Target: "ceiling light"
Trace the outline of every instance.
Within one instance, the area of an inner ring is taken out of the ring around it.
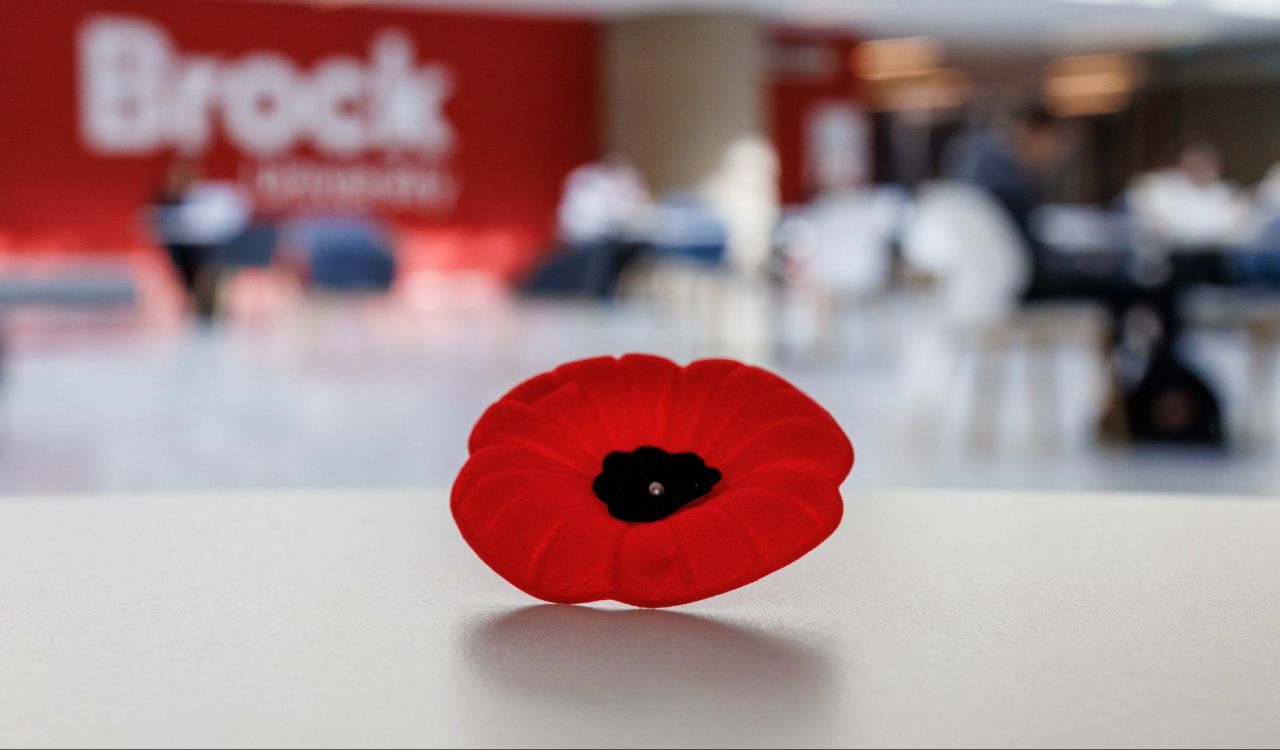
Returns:
[[[860,44],[851,53],[850,64],[855,74],[872,81],[916,76],[935,71],[940,67],[944,57],[942,46],[935,38],[916,36],[899,38],[874,40]]]
[[[1043,97],[1047,105],[1060,115],[1071,116],[1098,114],[1119,111],[1128,105],[1132,93],[1139,82],[1140,72],[1136,61],[1131,56],[1114,54],[1058,58],[1047,65],[1043,85]]]

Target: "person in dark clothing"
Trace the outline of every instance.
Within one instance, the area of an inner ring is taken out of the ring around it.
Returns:
[[[201,166],[194,158],[178,155],[167,165],[163,177],[150,202],[154,215],[154,222],[181,285],[198,316],[206,321],[215,315],[215,280],[212,276],[212,253],[207,244],[194,240],[184,223],[183,208],[190,199],[192,189],[201,177]]]
[[[1006,134],[991,131],[966,134],[951,156],[948,171],[952,178],[977,185],[985,190],[1005,209],[1034,254],[1041,248],[1031,228],[1031,217],[1042,201],[1042,177],[1057,164],[1061,151],[1061,133],[1057,120],[1045,110],[1036,107],[1018,115]]]
[[[558,213],[561,244],[558,251],[533,270],[521,285],[522,292],[530,295],[566,296],[587,295],[603,300],[613,300],[625,269],[650,250],[648,241],[643,238],[644,221],[651,201],[642,177],[625,156],[610,152],[599,160],[579,166],[567,177]]]
[[[1139,301],[1163,304],[1154,291],[1136,283],[1128,269],[1129,257],[1125,252],[1108,255],[1091,254],[1085,259],[1076,254],[1056,252],[1042,242],[1033,227],[1033,216],[1043,202],[1043,186],[1048,175],[1060,164],[1064,151],[1062,125],[1058,119],[1045,109],[1036,107],[1017,113],[1006,133],[985,132],[967,135],[951,157],[948,171],[953,178],[973,184],[988,193],[1005,211],[1022,238],[1029,257],[1031,277],[1022,299],[1028,302],[1051,299],[1093,299],[1107,305],[1118,317],[1129,307]]]
[[[1021,297],[1026,304],[1057,300],[1090,300],[1105,306],[1114,322],[1113,359],[1134,356],[1144,360],[1136,376],[1121,384],[1126,396],[1109,408],[1123,411],[1129,437],[1138,440],[1174,441],[1217,445],[1223,443],[1220,410],[1213,392],[1193,369],[1181,360],[1176,345],[1182,327],[1177,300],[1195,277],[1175,263],[1148,284],[1133,266],[1134,258],[1127,252],[1078,254],[1056,251],[1042,242],[1033,229],[1033,215],[1043,201],[1042,187],[1047,174],[1060,163],[1063,137],[1058,119],[1044,109],[1036,108],[1019,113],[1005,137],[990,133],[969,135],[952,158],[950,176],[984,189],[1007,213],[1028,250],[1031,278]],[[1125,323],[1133,313],[1147,310],[1158,331],[1147,341],[1126,340]]]

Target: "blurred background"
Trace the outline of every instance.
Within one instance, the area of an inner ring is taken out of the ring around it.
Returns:
[[[643,350],[681,360],[726,355],[775,369],[832,410],[859,450],[851,486],[964,486],[1272,494],[1280,490],[1276,359],[1280,341],[1280,60],[1280,0],[399,0],[5,0],[0,18],[0,493],[448,485],[464,459],[467,432],[485,407],[518,381],[572,358]]]

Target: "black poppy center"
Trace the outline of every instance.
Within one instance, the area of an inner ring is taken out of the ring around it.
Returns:
[[[668,517],[693,501],[709,493],[722,476],[718,470],[707,466],[701,457],[693,453],[670,453],[657,447],[645,446],[629,452],[615,451],[604,457],[602,471],[593,481],[593,493],[607,505],[611,515],[621,520],[631,522],[652,522]]]

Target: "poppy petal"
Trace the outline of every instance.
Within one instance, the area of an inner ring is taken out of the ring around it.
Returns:
[[[707,460],[730,476],[750,476],[752,472],[767,468],[793,468],[821,475],[837,483],[847,475],[853,464],[852,447],[842,433],[805,419],[796,419],[775,424],[755,433],[739,433],[734,439],[708,452]]]
[[[627,388],[619,361],[611,357],[599,357],[562,364],[554,371],[566,379],[579,385],[583,394],[582,408],[590,409],[596,414],[599,421],[608,425],[608,431],[600,436],[615,446],[627,444],[635,433],[631,418],[631,410],[623,407],[628,403],[622,398]]]
[[[589,517],[597,504],[593,497],[567,492],[546,475],[523,472],[514,483],[507,478],[488,478],[477,482],[465,496],[455,497],[453,504],[454,514],[464,538],[499,575],[528,593],[546,599],[552,590],[536,585],[536,573],[546,554],[553,550],[558,535],[569,526]],[[605,561],[613,558],[610,551],[600,553]]]
[[[706,444],[719,436],[729,423],[745,405],[767,393],[783,388],[792,388],[784,382],[757,368],[740,364],[705,395],[705,403],[690,437],[692,444],[705,449]]]
[[[500,401],[489,408],[482,416],[473,429],[470,441],[471,452],[493,445],[518,445],[537,453],[545,454],[587,471],[594,465],[596,458],[591,441],[580,434],[568,419],[561,418],[554,410],[513,401]]]
[[[620,360],[623,375],[628,387],[627,396],[632,406],[632,424],[635,431],[629,438],[634,447],[666,442],[672,399],[681,369],[669,360],[653,355],[625,355]]]
[[[805,523],[818,530],[834,528],[842,512],[843,504],[837,487],[822,477],[802,469],[776,468],[769,470],[762,470],[725,488],[717,506],[731,515],[749,529],[769,530],[768,522],[751,513],[745,513],[736,504],[745,497],[763,494],[772,498],[768,503],[798,522]]]
[[[550,540],[532,566],[532,587],[542,598],[559,603],[577,603],[594,601],[609,597],[614,588],[618,545],[625,528],[609,523],[610,518],[606,512],[577,519],[562,527]]]
[[[690,551],[689,558],[691,593],[697,598],[705,598],[739,586],[757,578],[763,558],[756,541],[746,527],[730,513],[717,504],[706,504],[689,510],[680,523],[671,525],[683,548]]]
[[[682,550],[668,524],[634,524],[622,537],[618,554],[616,599],[624,603],[645,607],[670,606],[670,603],[684,600],[689,594],[687,563],[682,558]]]
[[[571,381],[567,380],[558,373],[553,371],[540,374],[529,379],[516,386],[503,396],[499,401],[516,401],[527,404],[531,404],[535,402],[542,396]]]
[[[684,368],[673,389],[667,431],[668,449],[674,451],[685,451],[691,448],[697,425],[707,405],[709,393],[734,371],[742,367],[740,363],[722,359],[709,359],[697,361]]]
[[[827,412],[802,393],[790,387],[764,389],[758,395],[741,405],[730,417],[716,435],[706,435],[708,450],[713,450],[725,443],[740,440],[741,436],[759,433],[762,428],[782,422],[804,420],[837,432],[839,427]]]
[[[741,520],[744,527],[766,556],[761,562],[764,572],[751,577],[746,583],[789,564],[825,540],[837,527],[842,516],[842,507],[836,494],[836,503],[823,503],[823,511],[815,510],[812,505],[789,494],[782,494],[753,487],[745,487],[724,494],[722,506],[726,512]]]
[[[486,447],[474,452],[454,482],[453,493],[455,498],[466,495],[478,480],[529,471],[547,473],[554,475],[570,471],[589,481],[592,474],[587,471],[581,471],[546,454],[530,451],[519,445],[503,444]]]

